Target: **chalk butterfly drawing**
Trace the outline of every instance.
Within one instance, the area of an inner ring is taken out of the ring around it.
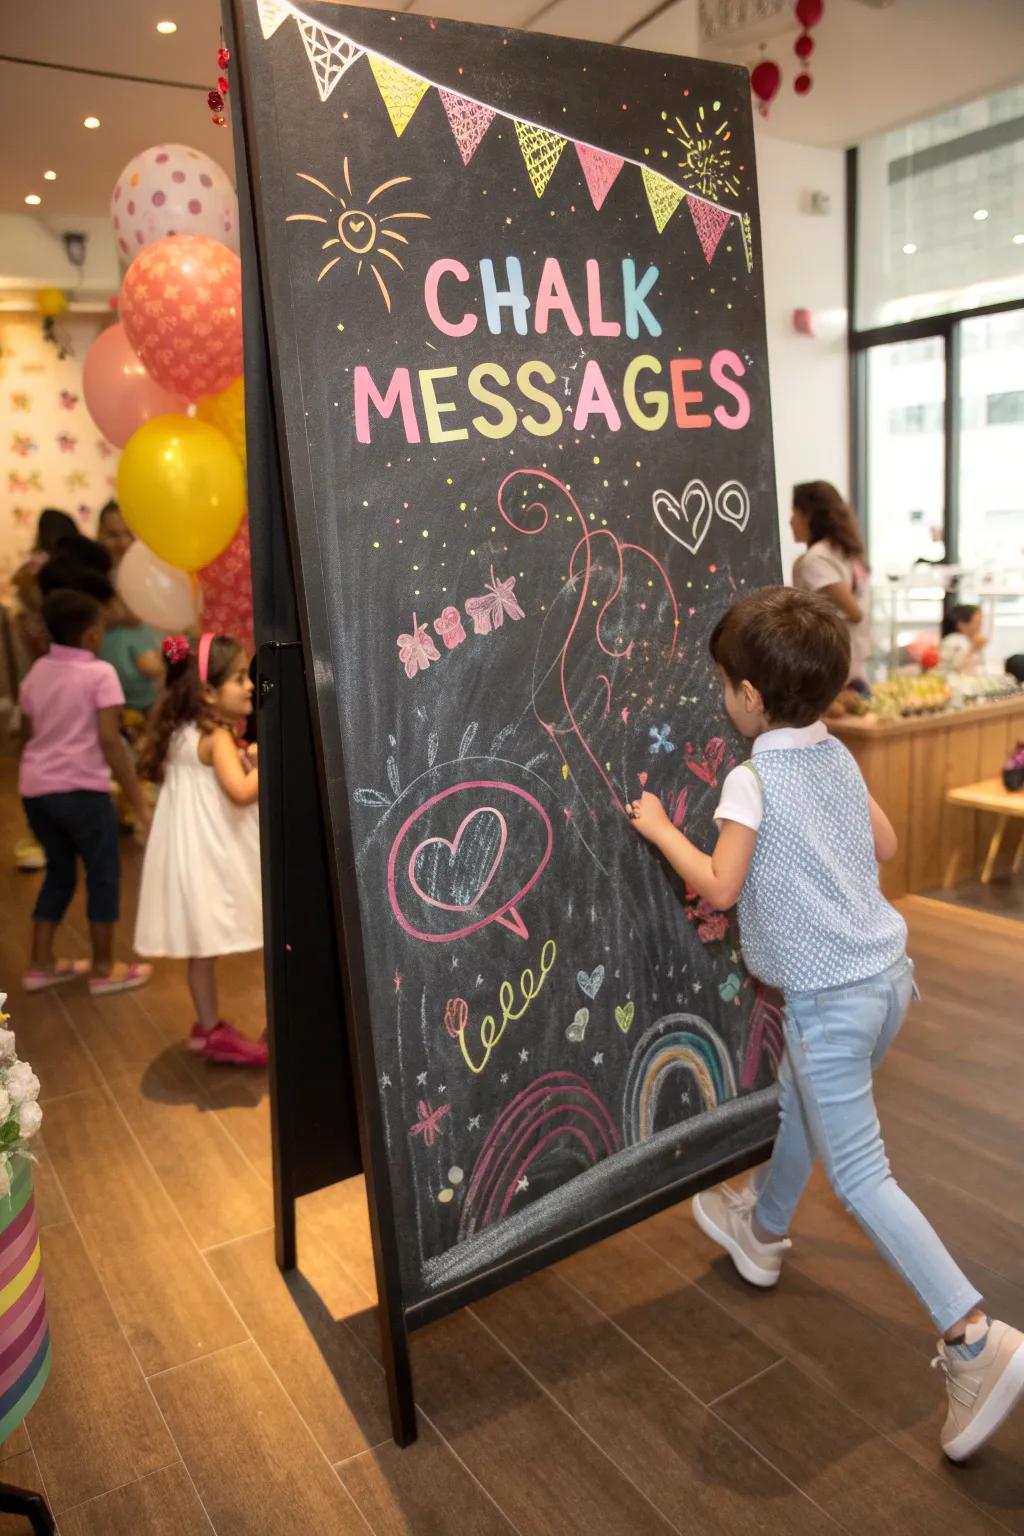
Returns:
[[[400,662],[403,666],[408,677],[413,678],[418,671],[425,671],[431,663],[440,660],[440,653],[430,635],[426,624],[418,624],[416,615],[414,612],[412,634],[400,634],[397,640]]]
[[[390,240],[403,247],[410,244],[405,234],[387,227],[400,220],[429,220],[431,216],[425,212],[403,211],[381,213],[380,208],[371,213],[371,204],[388,191],[411,180],[408,176],[394,177],[376,186],[361,206],[355,199],[350,175],[349,160],[346,155],[342,166],[347,198],[335,192],[315,177],[299,172],[297,176],[323,192],[340,207],[341,213],[329,219],[314,213],[293,213],[286,216],[286,222],[308,222],[326,225],[336,222],[336,233],[322,242],[321,251],[339,248],[338,253],[329,258],[316,277],[319,283],[346,255],[356,261],[356,275],[360,276],[367,263],[390,314],[392,306],[391,295],[383,273],[389,270],[382,263],[387,262],[404,272],[405,268],[398,254],[385,243]]]
[[[525,618],[525,613],[515,597],[514,592],[516,578],[496,579],[492,565],[490,571],[490,580],[487,584],[487,595],[468,599],[465,603],[465,611],[472,621],[475,634],[485,635],[502,626],[506,616],[514,622]]]

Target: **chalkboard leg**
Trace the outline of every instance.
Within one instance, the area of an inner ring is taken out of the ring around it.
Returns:
[[[54,1519],[42,1494],[0,1482],[0,1513],[21,1516],[30,1523],[35,1536],[54,1536],[56,1529]]]
[[[275,1224],[275,1252],[277,1265],[283,1272],[295,1269],[297,1261],[296,1234],[296,1212],[294,1199],[287,1197],[278,1199]]]
[[[393,1438],[399,1447],[404,1448],[415,1442],[418,1433],[408,1335],[403,1325],[394,1326],[382,1306],[379,1310],[384,1354],[390,1414]]]

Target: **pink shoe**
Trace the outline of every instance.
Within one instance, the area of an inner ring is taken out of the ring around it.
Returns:
[[[116,964],[108,976],[92,976],[88,982],[90,994],[95,997],[100,997],[118,994],[140,988],[149,983],[154,969],[150,964],[133,962],[129,964]]]
[[[254,1041],[242,1035],[230,1024],[220,1020],[213,1030],[204,1033],[198,1023],[194,1025],[189,1038],[189,1049],[215,1063],[242,1066],[266,1067],[268,1060],[268,1049],[265,1041]]]
[[[69,982],[87,975],[91,968],[91,961],[84,960],[57,960],[51,970],[31,970],[23,974],[22,983],[25,992],[36,992]]]

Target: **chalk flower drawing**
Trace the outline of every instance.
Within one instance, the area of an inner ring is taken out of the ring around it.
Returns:
[[[666,723],[659,728],[652,726],[648,729],[651,739],[650,754],[655,755],[662,751],[668,754],[675,751],[675,745],[671,740],[671,726]]]
[[[419,670],[425,671],[431,662],[440,660],[440,653],[430,635],[426,624],[417,624],[417,614],[413,613],[412,634],[400,634],[397,640],[400,662],[404,667],[407,676],[412,679]]]
[[[322,242],[321,250],[326,251],[341,247],[339,253],[331,256],[318,274],[318,282],[346,256],[355,259],[357,277],[367,264],[376,281],[389,314],[392,306],[391,296],[380,263],[389,262],[401,271],[405,270],[401,257],[384,242],[393,241],[400,246],[409,246],[409,239],[403,234],[387,226],[400,220],[428,220],[431,216],[425,212],[400,211],[385,213],[369,210],[376,199],[396,187],[411,180],[408,176],[394,177],[376,186],[361,206],[354,198],[348,156],[343,159],[343,176],[348,198],[341,196],[315,177],[299,171],[296,175],[328,195],[342,210],[336,218],[337,233]],[[286,222],[308,222],[329,225],[333,220],[314,213],[291,213],[286,218]]]
[[[417,1106],[418,1119],[409,1129],[409,1136],[420,1136],[427,1147],[433,1147],[441,1128],[441,1119],[450,1112],[450,1104],[440,1105],[437,1109],[432,1109],[427,1101],[419,1100]]]
[[[433,623],[434,630],[441,638],[446,649],[450,650],[455,648],[467,638],[458,609],[450,604]]]
[[[491,565],[486,595],[468,599],[465,604],[465,610],[472,621],[475,634],[486,635],[503,624],[505,616],[514,622],[523,619],[525,614],[515,597],[514,592],[516,577],[510,577],[503,580],[495,578],[494,569]]]

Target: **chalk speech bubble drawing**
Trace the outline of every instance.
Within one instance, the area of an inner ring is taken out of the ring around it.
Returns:
[[[392,843],[387,868],[388,899],[398,923],[408,935],[426,942],[450,942],[497,922],[525,940],[530,935],[517,907],[539,879],[551,855],[553,836],[550,818],[535,796],[509,782],[478,780],[461,782],[430,797],[407,817]]]

